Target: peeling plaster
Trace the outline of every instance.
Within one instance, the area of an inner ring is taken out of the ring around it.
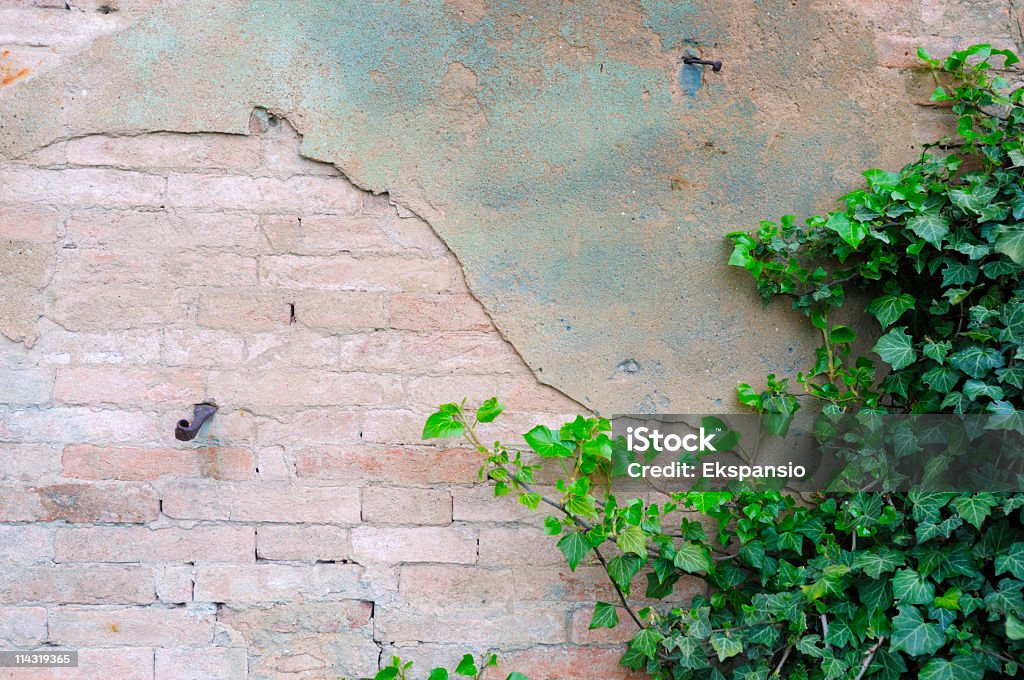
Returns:
[[[600,412],[711,410],[732,396],[734,384],[772,372],[789,349],[809,355],[812,341],[792,314],[780,306],[762,312],[747,280],[725,267],[724,232],[754,226],[762,217],[827,208],[865,166],[898,164],[918,154],[910,142],[915,107],[906,102],[902,75],[875,67],[874,35],[854,9],[835,3],[770,0],[738,3],[586,0],[570,3],[452,0],[321,3],[303,0],[198,0],[158,9],[122,33],[102,38],[57,69],[7,89],[0,97],[0,154],[13,159],[57,140],[94,133],[131,134],[154,131],[247,133],[248,114],[257,106],[289,119],[304,136],[303,155],[334,164],[361,187],[390,195],[427,219],[460,259],[470,287],[540,379]],[[680,58],[684,47],[726,63],[721,74],[704,73],[700,89],[680,87]]]

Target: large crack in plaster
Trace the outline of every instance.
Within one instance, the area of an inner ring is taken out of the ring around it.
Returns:
[[[874,68],[874,35],[850,9],[773,0],[724,8],[711,2],[580,2],[401,3],[396,0],[340,6],[309,2],[197,1],[157,10],[125,32],[98,40],[87,52],[33,81],[11,87],[0,102],[0,153],[15,158],[56,140],[93,133],[132,134],[156,131],[246,133],[249,112],[260,105],[286,119],[304,136],[302,155],[333,164],[362,189],[389,195],[425,219],[457,255],[474,294],[541,381],[604,413],[727,409],[734,383],[797,368],[809,352],[809,341],[794,316],[779,308],[763,312],[744,278],[726,269],[722,234],[774,214],[825,208],[867,165],[895,165],[918,153],[909,142],[914,106],[902,102],[900,75]],[[681,90],[676,76],[683,47],[726,61],[722,74],[707,74],[694,97]],[[874,117],[883,116],[892,142],[878,146],[869,141]]]

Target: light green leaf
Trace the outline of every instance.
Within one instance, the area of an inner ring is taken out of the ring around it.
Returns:
[[[895,327],[880,338],[872,350],[877,354],[887,363],[891,365],[894,370],[898,370],[907,366],[914,362],[917,356],[913,346],[912,339],[906,332],[906,327]]]
[[[461,436],[464,431],[464,426],[454,418],[458,412],[458,406],[454,404],[446,404],[437,412],[428,417],[423,430],[422,439],[443,438]]]
[[[625,553],[632,553],[638,555],[642,558],[646,558],[647,554],[646,540],[646,536],[641,527],[630,525],[620,532],[616,540],[618,547]]]
[[[850,220],[849,216],[843,212],[837,212],[830,215],[825,227],[835,232],[852,247],[856,247],[866,237],[868,230],[859,222]]]
[[[588,629],[592,630],[602,628],[613,628],[618,624],[619,620],[615,606],[602,602],[596,602],[595,609]]]
[[[449,680],[449,675],[447,670],[443,668],[435,668],[431,670],[428,680]]]
[[[915,300],[913,296],[905,293],[900,295],[887,294],[873,299],[866,310],[877,318],[883,330],[896,321],[907,311],[913,308],[915,304]]]
[[[676,567],[689,573],[704,572],[709,572],[713,568],[709,553],[706,547],[694,542],[684,542],[675,554],[673,561]]]
[[[999,230],[994,246],[995,250],[1008,256],[1017,264],[1024,264],[1024,228],[1017,226],[1004,226]]]
[[[561,442],[548,426],[538,425],[523,436],[528,445],[541,457],[552,457],[563,458],[573,456],[573,451],[565,446]]]
[[[481,423],[489,423],[495,420],[506,407],[498,401],[497,397],[492,397],[488,399],[477,409],[476,416],[477,421]]]
[[[471,654],[465,654],[462,658],[455,671],[456,674],[474,678],[479,672],[476,666],[474,658]]]
[[[710,642],[716,653],[720,662],[737,655],[743,651],[743,645],[739,635],[735,634],[730,635],[728,631],[726,632],[716,633],[711,636]]]
[[[915,234],[929,243],[937,249],[941,249],[942,240],[949,232],[949,219],[935,212],[929,212],[915,217],[908,220],[907,225]]]

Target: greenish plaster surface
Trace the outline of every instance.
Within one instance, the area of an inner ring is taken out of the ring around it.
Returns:
[[[900,78],[875,67],[873,35],[854,10],[770,0],[751,3],[586,0],[569,3],[460,0],[346,2],[198,0],[163,9],[44,75],[0,95],[0,152],[13,158],[59,139],[90,133],[136,133],[156,130],[246,132],[250,110],[261,106],[288,118],[304,135],[303,154],[338,165],[360,187],[387,192],[428,219],[462,262],[471,289],[541,379],[601,412],[690,411],[731,408],[735,382],[798,368],[812,346],[791,314],[780,307],[763,313],[746,280],[726,268],[722,234],[780,213],[827,208],[830,198],[847,190],[862,167],[900,162],[917,154],[907,140],[915,111],[903,101]],[[722,73],[701,72],[700,88],[681,89],[679,73],[683,48],[726,63]]]

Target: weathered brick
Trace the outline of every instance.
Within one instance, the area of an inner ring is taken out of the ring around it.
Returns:
[[[9,649],[27,649],[35,647],[47,639],[47,613],[45,609],[40,607],[0,607],[0,644]]]
[[[477,472],[482,463],[479,455],[467,449],[440,449],[428,447],[381,448],[361,446],[344,446],[340,447],[310,447],[297,450],[295,456],[297,474],[301,477],[309,477],[366,481],[389,481],[395,483],[426,483],[463,482],[476,479]]]
[[[357,561],[394,563],[407,562],[438,562],[458,564],[471,564],[477,561],[477,538],[467,528],[453,527],[381,528],[360,525],[351,531],[353,554]]]
[[[14,405],[42,404],[49,401],[53,385],[53,374],[50,370],[33,367],[29,368],[0,369],[0,385],[3,385],[3,391],[0,397],[4,403]]]
[[[34,444],[22,444],[0,443],[0,479],[39,483],[50,481],[60,470],[60,456],[57,447]]]
[[[70,140],[66,146],[67,162],[73,165],[98,166],[112,166],[129,169],[165,168],[206,169],[253,169],[259,164],[259,139],[250,136],[217,134],[190,134],[153,133],[130,137],[110,137],[96,135]]]
[[[148,174],[115,170],[89,169],[47,170],[25,168],[15,169],[0,169],[0,203],[23,203],[44,204],[59,207],[69,206],[82,207],[102,206],[159,208],[164,202],[164,178]]]
[[[121,285],[164,285],[171,289],[183,286],[255,286],[257,282],[257,262],[255,258],[232,253],[184,252],[148,252],[137,249],[63,249],[58,252],[53,283],[64,288],[87,284],[96,286]]]
[[[81,210],[76,212],[65,222],[66,238],[80,248],[99,248],[123,250],[143,250],[149,253],[155,249],[176,254],[201,248],[205,251],[227,251],[243,254],[253,254],[263,249],[263,241],[256,216],[238,213],[208,213],[179,210],[168,212],[105,210]]]
[[[0,525],[0,562],[10,568],[34,566],[50,562],[54,556],[54,542],[53,531],[50,527],[27,525]]]
[[[485,680],[499,680],[513,669],[531,678],[549,678],[561,680],[642,680],[648,676],[640,672],[630,672],[619,664],[624,649],[619,645],[604,648],[561,645],[541,645],[528,649],[507,652],[501,656],[501,669],[490,668],[485,671],[484,676]]]
[[[408,565],[401,568],[399,586],[399,594],[403,600],[419,608],[434,607],[438,609],[496,607],[509,608],[514,600],[514,585],[511,570],[443,565]]]
[[[255,532],[252,527],[215,525],[201,526],[190,528],[99,527],[58,529],[55,538],[55,562],[130,562],[134,563],[167,562],[217,562],[246,563],[255,561]]]
[[[46,314],[69,331],[129,329],[147,326],[174,324],[186,316],[196,294],[188,290],[156,287],[110,286],[99,288],[77,285],[48,287],[45,292],[47,301]]]
[[[9,522],[16,521],[47,521],[62,520],[78,523],[106,522],[139,523],[155,520],[159,513],[159,501],[153,489],[147,485],[128,483],[121,484],[111,483],[84,484],[67,483],[41,487],[19,486],[11,484],[0,485],[0,520]]]
[[[438,254],[447,253],[448,248],[427,222],[410,214],[410,216],[397,219],[385,219],[379,221],[380,228],[395,245],[406,249],[421,250],[429,253]]]
[[[495,498],[493,486],[487,485],[477,485],[469,488],[453,489],[453,518],[457,521],[484,522],[526,522],[540,525],[543,521],[545,512],[531,510],[516,501],[515,496]],[[553,495],[541,488],[537,490],[549,496]]]
[[[420,641],[425,642],[446,642],[454,639],[470,644],[493,644],[496,639],[507,645],[555,644],[568,641],[567,626],[568,613],[563,604],[521,604],[517,605],[514,612],[491,612],[485,617],[453,617],[449,613],[436,609],[422,611],[401,609],[386,605],[380,606],[376,616],[378,629],[386,639],[396,642]]]
[[[171,482],[163,488],[163,511],[169,517],[181,519],[201,519],[297,523],[301,522],[355,524],[360,522],[360,500],[358,487],[310,486],[280,482],[248,484],[244,483],[194,482]]]
[[[0,576],[0,602],[20,604],[24,603],[99,604],[147,604],[155,601],[155,587],[152,568],[144,566],[104,565],[60,565],[48,567],[37,567],[5,570]]]
[[[0,240],[23,241],[44,244],[52,243],[56,240],[57,230],[60,220],[59,213],[53,210],[39,207],[5,207],[0,213]]]
[[[156,648],[155,675],[156,680],[202,680],[215,678],[219,680],[245,680],[248,676],[247,654],[245,647],[198,647],[194,648]]]
[[[350,367],[393,372],[401,371],[406,374],[435,374],[474,372],[502,373],[520,370],[522,362],[514,350],[498,333],[464,332],[419,333],[409,332],[382,331],[375,333],[354,335],[344,338],[340,348],[340,361]]]
[[[99,410],[83,407],[59,407],[43,409],[16,409],[0,406],[0,440],[22,442],[59,442],[81,441],[118,443],[122,442],[145,441],[160,438],[162,432],[159,428],[159,419],[152,414],[135,411]]]
[[[131,405],[139,403],[181,402],[190,403],[202,401],[204,394],[202,375],[197,369],[155,370],[140,368],[103,367],[70,367],[57,369],[54,391],[54,399],[65,404],[92,404],[105,403]]]
[[[399,376],[357,372],[338,373],[307,369],[286,372],[278,370],[240,371],[212,371],[207,374],[208,391],[224,402],[231,403],[258,413],[276,413],[282,407],[394,405],[402,400],[402,385]]]
[[[156,593],[160,602],[180,604],[181,603],[188,603],[193,601],[194,576],[194,566],[173,564],[157,567],[156,584]]]
[[[328,368],[332,371],[339,366],[338,349],[339,339],[294,323],[287,328],[271,333],[251,333],[246,338],[247,351],[246,364],[253,369],[268,369],[285,370],[293,366],[312,368]]]
[[[167,608],[158,607],[102,610],[72,607],[51,609],[49,629],[51,641],[59,645],[67,645],[72,647],[89,645],[112,646],[124,645],[131,646],[153,645],[157,646],[198,645],[210,643],[213,637],[214,623],[214,609],[209,607]]]
[[[194,597],[197,602],[216,602],[233,604],[246,603],[291,602],[298,600],[333,600],[358,599],[367,595],[362,580],[362,567],[354,564],[340,564],[290,565],[266,563],[246,566],[201,565],[197,567]]]
[[[160,363],[160,334],[158,330],[125,330],[104,333],[70,332],[54,324],[44,321],[40,326],[40,336],[33,349],[37,361],[42,364],[58,365],[79,364],[106,364],[121,365]]]
[[[375,218],[331,215],[311,215],[303,217],[288,215],[284,216],[264,216],[261,220],[261,229],[275,252],[302,255],[324,255],[355,251],[378,252],[395,251],[395,246],[378,226],[378,222]]]
[[[293,477],[292,471],[294,466],[289,455],[282,446],[261,447],[256,453],[256,468],[257,478],[262,481],[275,481],[288,480]]]
[[[555,538],[539,534],[536,527],[521,528],[517,527],[481,527],[479,534],[479,561],[481,565],[494,566],[504,566],[515,565],[536,567],[545,566],[561,566],[566,560],[557,547]]]
[[[380,329],[387,326],[387,298],[383,294],[347,291],[307,291],[296,291],[295,302],[295,316],[296,322],[311,328],[337,332]]]
[[[221,480],[244,480],[252,478],[254,469],[254,459],[252,453],[246,449],[220,446],[191,449],[117,447],[102,447],[87,445],[65,446],[62,458],[64,476],[85,479],[151,480],[166,476],[203,477]]]
[[[516,597],[521,600],[565,601],[574,602],[578,601],[591,602],[598,600],[606,602],[616,601],[617,595],[604,568],[598,565],[580,565],[574,570],[569,569],[564,558],[552,541],[547,552],[555,551],[560,563],[556,566],[539,566],[532,568],[518,568],[513,570],[513,579]],[[507,564],[523,565],[522,558]],[[481,562],[484,562],[482,549]]]
[[[312,444],[331,443],[359,442],[362,425],[361,413],[354,411],[347,411],[332,409],[306,409],[290,415],[285,415],[261,420],[258,425],[259,442],[269,444],[282,444],[292,447]]]
[[[397,256],[354,256],[345,253],[331,256],[274,255],[260,258],[260,279],[269,285],[302,289],[369,291],[374,292],[399,291],[437,292],[447,290],[453,281],[448,261],[443,258],[409,258]]]
[[[270,289],[258,291],[243,289],[212,289],[201,292],[199,304],[199,324],[208,328],[253,332],[287,329],[291,321],[292,306],[294,306],[295,322],[308,327],[336,331],[379,328],[387,324],[383,296],[362,292]]]
[[[197,175],[190,174],[169,176],[167,186],[167,201],[170,206],[227,210],[244,210],[268,213],[326,213],[353,214],[361,205],[360,192],[345,179],[338,177],[295,176],[284,180],[267,177],[254,178],[245,176]]]
[[[427,331],[465,330],[472,331],[487,331],[495,329],[493,323],[477,300],[467,293],[439,294],[400,294],[389,297],[389,326],[396,329]]]
[[[449,525],[452,521],[452,495],[448,491],[431,489],[381,487],[365,487],[363,490],[362,521],[374,524],[438,525]]]
[[[120,680],[153,680],[154,662],[154,654],[151,648],[137,647],[115,648],[110,647],[92,648],[80,648],[77,668],[0,669],[0,680],[95,680],[99,678],[108,678]]]
[[[239,334],[231,332],[198,328],[178,329],[167,328],[162,333],[160,361],[167,366],[184,366],[188,367],[207,366],[231,366],[243,363],[246,357],[245,337]]]
[[[295,561],[339,561],[349,559],[351,555],[349,529],[330,525],[264,525],[257,528],[257,557],[266,560]]]

